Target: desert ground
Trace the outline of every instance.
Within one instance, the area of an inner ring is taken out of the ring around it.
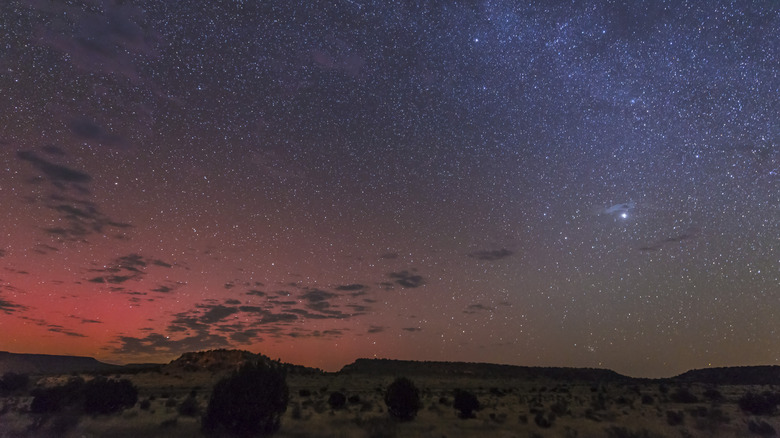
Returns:
[[[719,385],[648,380],[606,383],[566,381],[551,379],[514,379],[473,376],[408,376],[420,390],[422,407],[413,421],[399,422],[389,416],[384,400],[384,391],[397,376],[388,375],[338,374],[315,374],[309,375],[292,374],[287,377],[290,399],[277,437],[445,437],[450,438],[482,436],[501,437],[724,437],[773,436],[780,427],[780,418],[776,414],[754,415],[741,409],[738,401],[747,393],[777,392],[778,388],[772,385]],[[138,388],[138,402],[132,407],[112,415],[33,414],[29,412],[32,388],[62,384],[75,375],[32,376],[28,389],[4,395],[0,402],[0,437],[202,437],[199,411],[204,412],[213,384],[225,374],[211,371],[186,371],[173,369],[110,375],[111,379],[129,379]],[[452,402],[456,388],[475,394],[481,407],[471,418],[460,418]],[[348,398],[344,407],[334,407],[328,403],[333,392],[340,392]],[[182,410],[182,403],[191,396],[197,402]],[[94,375],[82,374],[89,381]]]

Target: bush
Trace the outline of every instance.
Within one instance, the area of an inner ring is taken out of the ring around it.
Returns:
[[[52,413],[60,411],[64,400],[64,392],[62,387],[56,387],[54,388],[43,388],[34,390],[32,394],[34,397],[30,405],[30,412],[35,414]]]
[[[84,398],[84,409],[87,414],[108,414],[120,411],[134,406],[138,399],[138,393],[136,388],[130,381],[125,379],[119,380],[110,380],[103,378],[96,378],[84,384],[83,388]]]
[[[690,392],[687,388],[679,388],[669,397],[673,402],[680,403],[695,403],[699,401],[697,397]]]
[[[418,389],[411,380],[404,378],[398,378],[388,386],[385,396],[385,402],[388,408],[388,413],[393,417],[402,421],[408,421],[414,419],[422,405]]]
[[[773,437],[777,435],[776,431],[773,426],[766,422],[767,421],[759,420],[758,422],[754,420],[750,420],[748,424],[748,430],[753,434],[761,436],[769,437]]]
[[[286,411],[289,398],[289,391],[286,381],[286,373],[280,365],[260,363],[256,364],[248,363],[230,376],[219,381],[213,389],[202,425],[203,429],[208,432],[224,431],[232,435],[245,436],[261,434],[270,434],[278,430],[281,424],[281,415]]]
[[[713,402],[719,402],[723,400],[724,398],[721,392],[714,388],[707,388],[703,393],[704,396],[708,399]]]
[[[142,410],[149,410],[151,405],[151,403],[149,399],[145,399],[140,402],[139,408]]]
[[[754,415],[772,415],[776,410],[777,406],[780,402],[780,394],[767,392],[760,394],[755,394],[751,392],[747,392],[739,399],[738,404],[740,408],[744,411]]]
[[[332,392],[329,397],[328,403],[332,409],[337,410],[344,408],[346,405],[347,398],[343,393],[339,392]]]
[[[6,372],[0,379],[0,392],[10,392],[24,389],[28,386],[29,382],[29,376],[25,374],[9,372]]]
[[[480,410],[480,405],[478,399],[473,393],[463,390],[456,390],[454,398],[453,407],[459,411],[459,417],[463,419],[473,418],[476,415],[472,412]]]
[[[550,428],[553,424],[556,417],[552,412],[545,416],[543,412],[540,411],[535,414],[534,421],[540,428]]]
[[[684,421],[684,413],[680,411],[681,412],[671,411],[667,411],[666,414],[667,419],[667,423],[671,426],[683,425]]]
[[[30,412],[35,414],[59,412],[64,406],[81,406],[83,403],[83,392],[84,380],[79,377],[73,377],[64,385],[47,388],[37,388],[32,391],[33,399],[30,406]]]
[[[178,413],[183,416],[196,417],[201,414],[201,409],[199,404],[196,398],[191,395],[184,400],[178,407]]]

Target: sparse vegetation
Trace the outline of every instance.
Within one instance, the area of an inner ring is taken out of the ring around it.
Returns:
[[[776,412],[778,404],[780,404],[780,393],[774,393],[767,391],[760,394],[756,394],[752,392],[745,393],[738,401],[739,408],[744,411],[754,415],[771,415]]]
[[[402,377],[397,379],[389,385],[385,397],[385,402],[388,408],[388,413],[393,417],[402,421],[408,421],[414,419],[422,405],[418,388],[414,384],[411,380]]]
[[[29,377],[27,374],[10,372],[5,372],[0,380],[0,393],[9,393],[14,391],[18,391],[26,389],[29,383]]]
[[[554,423],[556,416],[555,414],[551,412],[547,414],[543,411],[538,411],[534,417],[534,421],[536,425],[542,428],[550,428]]]
[[[667,411],[666,413],[667,423],[671,426],[676,426],[684,424],[684,413],[680,411]]]
[[[224,431],[230,434],[239,436],[262,435],[270,434],[278,430],[281,424],[281,415],[286,411],[289,398],[289,392],[286,381],[286,374],[283,368],[277,364],[268,364],[261,362],[254,364],[250,362],[244,365],[232,375],[219,381],[213,389],[202,423],[203,429],[208,432]]]
[[[119,380],[111,380],[103,378],[97,378],[85,383],[83,388],[84,396],[84,409],[87,414],[110,414],[134,406],[138,399],[138,392],[134,385],[130,381],[125,379]]]
[[[764,437],[773,437],[777,436],[777,433],[773,426],[763,420],[750,420],[748,424],[748,429],[752,434]]]
[[[670,395],[670,400],[676,403],[684,403],[688,404],[693,403],[697,403],[699,400],[695,395],[691,393],[689,389],[684,387],[679,387],[675,392]]]
[[[332,410],[338,410],[342,409],[346,406],[347,398],[343,393],[337,391],[331,393],[328,399],[328,403]]]
[[[177,408],[178,413],[183,416],[194,417],[198,417],[201,413],[201,409],[200,405],[195,396],[191,394],[191,395],[184,400]]]

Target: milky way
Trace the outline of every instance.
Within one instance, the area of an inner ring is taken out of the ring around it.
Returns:
[[[635,2],[394,1],[278,2],[227,0],[203,2],[9,0],[0,4],[0,159],[0,331],[0,349],[16,352],[88,355],[115,362],[165,361],[187,350],[241,348],[332,371],[360,356],[608,368],[634,376],[669,376],[695,367],[780,363],[780,340],[780,9],[775,1]]]

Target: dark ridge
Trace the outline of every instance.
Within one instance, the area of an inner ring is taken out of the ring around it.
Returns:
[[[342,368],[339,374],[396,375],[413,376],[471,377],[490,378],[554,379],[558,380],[581,381],[615,382],[633,380],[629,377],[621,375],[611,370],[586,368],[542,367],[530,367],[481,363],[412,361],[381,359],[357,359],[355,362]]]
[[[77,372],[92,372],[119,371],[123,369],[123,366],[104,363],[90,357],[56,355],[38,354],[22,354],[6,352],[0,352],[0,374],[10,372],[32,374],[61,374]]]
[[[737,367],[726,367],[699,369],[688,371],[672,379],[677,381],[707,383],[714,384],[737,385],[775,385],[780,384],[780,366],[741,366]]]
[[[316,374],[322,374],[321,370],[298,365],[288,364],[273,360],[269,357],[264,355],[243,350],[216,349],[218,350],[213,350],[183,353],[180,357],[161,367],[162,372],[190,372],[205,371],[217,373],[237,370],[242,365],[246,363],[276,363],[280,364],[291,374],[307,375]]]

